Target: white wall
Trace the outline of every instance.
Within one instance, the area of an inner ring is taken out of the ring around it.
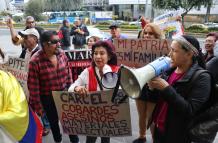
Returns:
[[[0,11],[6,10],[7,9],[5,0],[0,0]]]
[[[146,4],[146,0],[109,0],[109,5],[118,4]],[[151,4],[151,0],[148,0],[148,4]]]

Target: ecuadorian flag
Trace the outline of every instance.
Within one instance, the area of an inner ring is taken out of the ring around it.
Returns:
[[[29,121],[27,130],[24,136],[19,142],[20,143],[41,143],[42,141],[42,127],[40,122],[38,118],[37,116],[36,118],[36,116],[30,108],[29,111]]]
[[[29,107],[27,102],[26,97],[20,85],[17,81],[15,77],[9,73],[4,72],[0,70],[0,126],[2,126],[10,135],[12,137],[17,141],[20,143],[41,143],[42,141],[42,128],[41,124],[39,120]]]

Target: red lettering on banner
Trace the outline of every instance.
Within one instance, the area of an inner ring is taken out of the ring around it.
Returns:
[[[125,41],[122,39],[118,39],[118,48],[125,48]]]
[[[134,49],[134,46],[136,46],[136,40],[131,40],[131,49]]]

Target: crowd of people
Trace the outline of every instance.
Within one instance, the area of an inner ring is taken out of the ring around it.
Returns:
[[[81,19],[77,19],[70,30],[70,24],[67,20],[63,20],[63,24],[57,31],[45,30],[35,25],[35,19],[31,16],[26,17],[26,25],[25,29],[17,33],[14,28],[11,19],[8,20],[7,25],[10,31],[13,44],[22,46],[22,52],[19,58],[23,58],[27,63],[28,78],[27,82],[29,93],[29,97],[28,104],[32,111],[40,117],[43,127],[43,136],[46,136],[51,130],[55,143],[62,143],[62,135],[60,130],[58,114],[52,94],[52,91],[62,91],[67,90],[70,92],[74,92],[82,96],[91,91],[102,91],[107,90],[102,85],[100,80],[103,75],[108,72],[118,72],[119,68],[117,57],[115,53],[114,39],[127,39],[128,37],[122,34],[119,24],[114,23],[109,26],[111,35],[105,42],[96,36],[90,36],[86,41],[86,37],[89,36],[89,32],[85,24],[81,23]],[[203,55],[199,42],[195,37],[187,35],[182,35],[175,37],[170,45],[170,51],[168,55],[171,60],[171,69],[159,77],[155,77],[144,86],[141,96],[135,100],[139,119],[138,123],[139,129],[138,138],[133,141],[133,143],[144,143],[147,141],[146,136],[147,130],[149,127],[152,135],[153,143],[202,143],[187,136],[187,130],[188,126],[194,116],[201,112],[209,100],[212,90],[211,79],[218,83],[218,71],[216,67],[218,63],[218,57],[214,56],[214,51],[218,37],[218,33],[212,32],[206,35],[205,40],[205,47],[206,53]],[[92,53],[92,62],[90,66],[84,69],[75,82],[72,82],[72,74],[68,67],[68,59],[63,50],[70,50],[71,42],[75,49],[91,49]],[[7,96],[13,96],[13,92],[16,92],[17,99],[22,99],[21,107],[27,105],[24,99],[22,91],[17,92],[7,88],[5,84],[0,83],[1,90],[0,119],[0,125],[8,131],[16,141],[22,142],[22,138],[18,134],[13,134],[10,128],[5,124],[9,119],[4,116],[8,114],[8,108],[13,109],[12,106],[19,101]],[[165,39],[163,31],[154,23],[146,21],[142,16],[142,28],[136,38],[145,39]],[[205,72],[196,77],[196,81],[190,87],[190,82],[196,71],[206,68],[210,73]],[[79,143],[79,139],[78,135],[69,135],[70,143]],[[98,138],[93,136],[86,136],[86,143],[95,143]],[[12,81],[15,80],[13,76],[0,71],[0,78],[6,78],[5,76],[13,77]],[[110,143],[110,137],[101,137],[101,143]],[[211,137],[211,140],[204,143],[212,143],[215,137]],[[0,55],[4,60],[4,52],[0,51]],[[20,110],[19,104],[15,106]],[[73,36],[72,41],[70,41],[70,36]],[[15,83],[16,88],[21,88]],[[17,116],[10,115],[11,117],[17,118]],[[14,114],[19,114],[15,111]]]

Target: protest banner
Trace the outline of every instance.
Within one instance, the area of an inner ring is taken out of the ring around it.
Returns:
[[[77,135],[95,136],[108,137],[131,136],[131,123],[129,103],[129,98],[124,103],[120,104],[113,104],[111,101],[113,90],[108,91],[101,91],[91,92],[84,96],[73,93],[64,92],[58,91],[53,91],[53,95],[59,118],[61,122],[63,129],[64,133],[68,134]],[[117,94],[125,94],[121,90]]]
[[[68,63],[69,67],[71,70],[73,78],[73,81],[75,81],[80,73],[87,67],[91,65],[91,50],[89,49],[84,49],[82,50],[69,50],[65,51],[65,55],[67,56],[69,61]]]
[[[170,11],[166,13],[155,18],[154,19],[154,23],[160,26],[161,30],[162,30],[166,33],[166,37],[168,38],[172,38],[174,36],[183,35],[184,33],[184,31],[182,25],[180,21],[178,21],[179,16],[181,16],[181,11],[179,10],[175,11]]]
[[[10,57],[9,55],[8,61],[4,64],[1,65],[1,70],[8,72],[12,73],[11,74],[15,76],[15,77],[18,81],[22,87],[26,96],[27,96],[27,100],[29,96],[28,88],[27,87],[27,78],[28,76],[26,63],[24,59],[20,58]]]
[[[165,39],[161,40],[153,39],[115,39],[114,41],[115,49],[118,61],[118,64],[123,64],[127,66],[139,68],[137,67],[141,67],[153,61],[159,57],[161,56],[168,55],[168,54],[170,50],[170,41]]]

